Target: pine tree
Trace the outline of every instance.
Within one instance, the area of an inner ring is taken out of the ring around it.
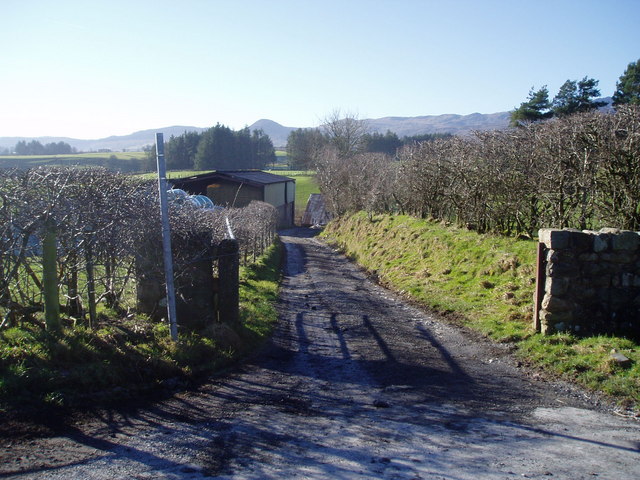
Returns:
[[[530,91],[526,102],[521,103],[519,107],[513,110],[510,115],[510,122],[512,126],[517,126],[524,122],[531,122],[543,120],[552,117],[551,104],[547,87],[546,85],[535,91],[533,86]]]
[[[564,116],[596,109],[607,104],[606,102],[593,100],[601,95],[597,86],[599,81],[585,76],[581,81],[567,80],[560,88],[559,92],[554,98],[552,104],[552,111],[555,116]]]
[[[640,58],[638,61],[629,63],[624,73],[620,76],[619,80],[616,84],[616,90],[612,96],[614,106],[626,104],[640,105]]]

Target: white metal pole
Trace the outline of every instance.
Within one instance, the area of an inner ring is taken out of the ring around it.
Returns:
[[[162,133],[156,133],[157,170],[158,174],[158,184],[161,212],[163,255],[164,259],[165,277],[167,301],[167,310],[170,327],[171,336],[174,341],[177,341],[178,337],[176,315],[176,308],[174,280],[169,220],[167,192],[166,169],[164,155],[164,142]]]
[[[230,222],[228,217],[225,217],[226,224],[227,228],[227,234],[229,238],[230,239],[235,240],[235,237],[232,230]]]

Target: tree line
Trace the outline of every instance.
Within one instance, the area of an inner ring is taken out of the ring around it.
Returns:
[[[552,100],[549,99],[549,91],[546,85],[537,90],[532,87],[525,102],[511,112],[510,117],[510,126],[517,126],[525,122],[545,120],[554,117],[561,117],[591,111],[606,106],[606,102],[597,100],[601,91],[597,88],[599,81],[586,76],[580,80],[566,80]],[[640,60],[636,62],[631,62],[619,79],[612,97],[613,107],[626,104],[640,104]]]
[[[36,140],[32,140],[29,142],[22,140],[17,143],[13,150],[16,155],[57,155],[72,154],[77,152],[75,148],[71,147],[68,143],[62,141],[43,144]],[[10,151],[5,153],[10,154]]]
[[[263,169],[267,164],[275,162],[275,151],[271,139],[261,130],[251,130],[247,127],[237,131],[218,123],[213,127],[201,133],[195,132],[186,132],[178,136],[172,135],[165,144],[165,155],[168,169],[175,170],[224,170],[247,169]],[[155,165],[155,146],[148,153],[149,165]]]
[[[314,168],[314,164],[319,152],[324,150],[328,146],[332,144],[342,152],[358,152],[379,153],[393,156],[402,147],[416,143],[438,139],[445,139],[453,136],[449,133],[434,133],[400,137],[395,133],[388,130],[385,134],[375,132],[371,133],[366,131],[366,124],[348,115],[342,120],[348,123],[354,120],[359,126],[353,126],[355,131],[349,134],[349,125],[337,126],[341,123],[335,118],[330,118],[324,127],[309,129],[297,129],[291,132],[288,137],[286,149],[290,167],[295,170],[310,170]]]

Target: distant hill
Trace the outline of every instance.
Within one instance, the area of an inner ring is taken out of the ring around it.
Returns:
[[[284,126],[274,121],[267,119],[262,119],[257,121],[249,127],[251,131],[261,129],[269,136],[275,148],[282,148],[286,146],[288,136],[290,132],[296,130],[298,127],[290,127]]]
[[[36,140],[43,144],[62,141],[83,152],[87,152],[103,150],[107,149],[116,152],[120,152],[124,150],[131,151],[140,151],[146,146],[155,144],[155,134],[159,132],[163,133],[165,141],[169,139],[171,135],[180,135],[187,131],[195,131],[200,132],[206,130],[205,128],[194,127],[190,126],[172,126],[162,128],[145,130],[122,136],[112,136],[100,139],[91,140],[77,139],[65,137],[0,137],[0,148],[13,148],[20,141],[27,141]]]
[[[388,130],[395,133],[400,137],[434,133],[450,133],[460,135],[466,134],[476,130],[480,131],[504,129],[509,125],[510,112],[499,112],[490,114],[473,113],[468,115],[447,114],[410,117],[386,117],[375,119],[365,119],[369,133],[386,133]],[[166,141],[173,135],[178,136],[187,131],[203,132],[206,128],[187,126],[172,126],[162,128],[139,131],[126,136],[111,136],[103,139],[85,140],[62,137],[0,137],[0,149],[12,148],[20,141],[36,140],[43,144],[62,141],[82,152],[88,152],[108,149],[114,152],[129,151],[141,151],[144,147],[155,144],[155,132],[162,132]],[[289,133],[299,128],[314,128],[312,127],[288,127],[268,119],[261,119],[249,126],[250,131],[262,129],[271,139],[275,148],[285,148]],[[613,110],[611,96],[596,99],[607,103],[601,110],[608,111]]]
[[[491,130],[508,128],[509,122],[509,112],[498,112],[500,113],[486,114],[475,113],[468,115],[459,115],[451,114],[409,117],[387,117],[376,119],[365,119],[366,125],[369,132],[385,133],[389,130],[395,133],[400,137],[431,133],[442,133],[465,134],[475,130]],[[269,136],[276,147],[286,147],[287,138],[290,132],[297,129],[292,127],[283,126],[271,120],[261,119],[249,127],[252,130],[260,128]]]
[[[427,116],[409,117],[388,117],[366,120],[368,128],[371,132],[384,133],[389,130],[395,133],[400,137],[431,133],[442,133],[465,134],[475,130],[494,130],[507,128],[509,124],[509,111],[490,114],[484,114],[476,113],[465,115],[448,114]]]
[[[458,115],[452,114],[411,117],[387,117],[376,119],[365,119],[369,132],[385,133],[388,129],[401,137],[430,133],[443,133],[464,134],[474,130],[490,130],[507,128],[509,121],[509,111],[490,114],[475,113],[468,115]],[[43,144],[62,141],[83,152],[95,151],[108,149],[115,152],[128,151],[141,151],[144,147],[155,144],[155,132],[162,132],[166,141],[173,135],[178,136],[187,131],[203,132],[206,128],[187,126],[172,126],[161,128],[145,130],[122,136],[111,136],[106,138],[91,140],[87,140],[64,137],[0,137],[0,148],[13,148],[18,142],[23,140],[27,141],[36,140]],[[298,128],[310,128],[308,127],[288,127],[268,119],[261,119],[249,126],[250,130],[262,129],[271,139],[276,148],[285,148],[289,133]]]

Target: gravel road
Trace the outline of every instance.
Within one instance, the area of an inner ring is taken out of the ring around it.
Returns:
[[[101,479],[304,479],[533,479],[640,479],[640,423],[611,414],[591,396],[567,385],[550,383],[519,367],[503,346],[497,346],[441,322],[369,281],[359,269],[301,228],[281,233],[288,253],[279,309],[282,322],[268,347],[233,372],[198,388],[136,411],[101,411],[85,417],[82,421],[54,427],[40,426],[38,435],[0,438],[0,478]]]

